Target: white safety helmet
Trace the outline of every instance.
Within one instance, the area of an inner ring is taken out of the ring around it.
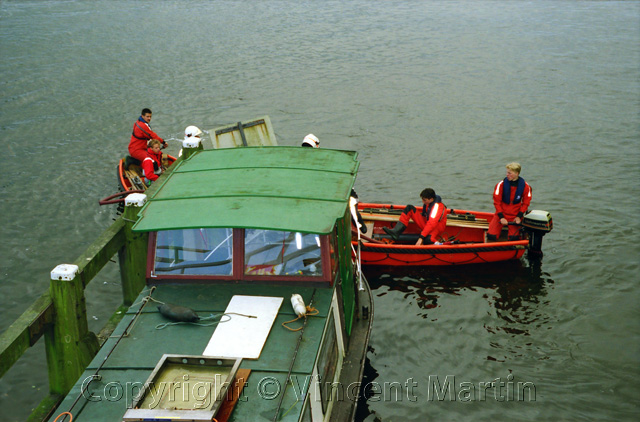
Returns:
[[[309,146],[315,148],[319,148],[319,140],[316,136],[312,134],[309,134],[304,137],[302,144],[302,146]]]
[[[188,126],[185,130],[185,138],[195,137],[199,137],[202,133],[202,132],[198,127],[194,126]]]

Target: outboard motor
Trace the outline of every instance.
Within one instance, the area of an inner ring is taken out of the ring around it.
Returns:
[[[549,212],[540,210],[530,210],[524,217],[522,223],[523,228],[529,235],[530,240],[529,243],[529,253],[540,256],[542,255],[541,247],[542,243],[542,237],[547,233],[551,231],[553,227],[553,223],[552,218]]]

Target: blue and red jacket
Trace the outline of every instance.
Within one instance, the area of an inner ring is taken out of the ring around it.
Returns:
[[[506,218],[509,220],[517,217],[521,218],[527,210],[532,199],[532,190],[530,186],[523,178],[519,177],[513,184],[506,178],[498,183],[494,190],[493,197],[496,213],[499,218]]]

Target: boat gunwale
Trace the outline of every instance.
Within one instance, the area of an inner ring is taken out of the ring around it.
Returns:
[[[447,245],[417,245],[374,243],[362,243],[361,247],[363,251],[378,252],[385,252],[386,248],[394,253],[401,254],[454,254],[458,253],[491,252],[498,252],[515,250],[528,249],[529,240],[519,240],[515,241],[494,242],[490,243],[483,242]],[[351,242],[357,244],[357,240]]]

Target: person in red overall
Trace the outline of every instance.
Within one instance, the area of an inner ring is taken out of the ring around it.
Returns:
[[[142,168],[145,179],[145,183],[149,185],[159,177],[164,171],[162,164],[161,142],[157,140],[153,139],[149,143],[149,147],[146,153],[146,157],[142,162]]]
[[[147,156],[148,141],[154,139],[158,140],[162,144],[162,148],[167,148],[167,143],[154,132],[149,125],[152,117],[152,112],[149,108],[144,108],[141,113],[141,115],[134,124],[132,133],[128,149],[130,156],[142,162]]]
[[[398,222],[393,229],[383,227],[384,231],[391,236],[394,240],[398,239],[400,234],[406,229],[411,218],[421,229],[420,237],[415,245],[427,245],[432,244],[438,240],[437,238],[446,228],[447,215],[446,206],[442,203],[441,198],[432,188],[426,188],[420,194],[423,204],[422,211],[419,213],[415,206],[411,205],[407,205],[403,211]]]
[[[521,169],[521,165],[517,163],[510,163],[506,165],[506,177],[496,185],[493,194],[493,199],[496,212],[490,223],[487,235],[487,241],[498,241],[503,226],[508,226],[508,240],[516,240],[520,239],[520,224],[524,215],[530,204],[532,197],[532,190],[530,186],[523,178],[519,177]],[[507,225],[512,221],[517,225]]]

